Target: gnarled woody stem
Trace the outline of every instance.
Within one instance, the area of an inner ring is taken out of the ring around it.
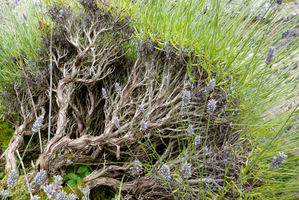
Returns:
[[[20,148],[19,147],[23,145],[24,141],[23,132],[26,127],[27,122],[21,125],[22,126],[17,127],[12,138],[8,147],[0,158],[0,160],[2,156],[5,156],[6,161],[5,170],[7,172],[11,171],[12,169],[16,169],[17,167],[17,160],[15,154],[16,150]]]
[[[73,83],[70,83],[70,76],[66,76],[66,77],[59,81],[57,91],[57,101],[59,108],[58,118],[57,123],[57,128],[56,133],[54,137],[58,137],[59,138],[65,135],[65,131],[67,123],[67,110],[69,105],[70,97],[71,99],[71,94],[74,88],[74,87]]]
[[[35,116],[35,111],[31,110],[30,111],[30,112],[24,120],[22,124],[16,128],[12,138],[11,139],[7,149],[5,151],[0,157],[0,159],[5,156],[6,163],[5,167],[5,171],[8,172],[12,170],[12,169],[16,169],[17,165],[17,161],[15,152],[24,144],[24,135],[33,137],[34,132],[32,131],[25,131],[28,129],[28,125],[35,121],[36,117]],[[44,110],[41,106],[45,103],[45,99],[44,97],[40,97],[37,104],[37,108],[42,108],[42,112],[44,112]]]

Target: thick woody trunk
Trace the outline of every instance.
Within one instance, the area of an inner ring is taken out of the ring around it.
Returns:
[[[67,124],[67,110],[69,106],[69,102],[71,97],[72,92],[74,88],[74,84],[70,82],[69,76],[68,76],[63,79],[59,81],[57,91],[57,101],[59,109],[57,124],[57,129],[54,137],[61,137],[65,135],[65,131]]]
[[[24,141],[23,134],[22,134],[25,128],[26,128],[26,124],[23,124],[17,128],[14,133],[14,135],[8,147],[4,153],[3,155],[4,155],[6,160],[5,171],[8,172],[12,170],[17,168],[17,161],[15,153],[15,151],[19,149],[19,147],[23,145]]]
[[[74,83],[70,81],[70,76],[66,76],[66,77],[60,80],[58,84],[57,93],[57,101],[59,109],[57,123],[57,127],[56,132],[54,136],[47,144],[44,148],[42,153],[39,157],[37,161],[36,166],[38,166],[38,169],[43,169],[48,170],[49,168],[52,169],[56,163],[52,161],[54,161],[56,153],[59,149],[62,149],[68,144],[69,140],[68,135],[67,137],[66,129],[68,121],[67,116],[67,111],[69,107],[69,104],[72,93],[74,89]]]
[[[6,161],[5,170],[7,172],[12,171],[10,170],[16,169],[17,165],[17,161],[15,153],[15,151],[19,149],[24,143],[24,138],[26,129],[28,129],[28,124],[30,124],[33,120],[34,122],[34,112],[32,111],[28,117],[24,119],[24,120],[23,124],[22,124],[16,128],[13,136],[9,144],[7,149],[5,151],[0,157],[0,159],[4,156]],[[35,133],[30,131],[29,136],[30,136]]]

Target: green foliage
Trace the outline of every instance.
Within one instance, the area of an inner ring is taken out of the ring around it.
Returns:
[[[3,170],[0,174],[0,179],[4,178],[5,174]]]
[[[27,64],[27,68],[31,66],[36,66],[38,63],[40,58],[38,56],[41,49],[41,41],[40,24],[41,16],[43,13],[43,4],[38,3],[36,7],[33,2],[34,1],[29,1],[23,4],[21,0],[21,2],[13,8],[11,4],[5,5],[1,8],[2,22],[0,23],[6,24],[0,28],[0,50],[0,89],[5,91],[5,86],[12,83],[14,81],[19,77],[22,76],[22,66]]]
[[[81,181],[81,178],[75,174],[74,173],[70,173],[65,176],[69,179],[70,179],[68,182],[68,184],[72,187],[74,187],[77,183]]]
[[[263,17],[268,20],[254,21],[255,17],[260,11],[250,12],[249,8],[253,7],[259,1],[250,1],[247,8],[240,9],[244,1],[231,5],[224,1],[219,0],[213,1],[180,0],[171,2],[162,0],[152,1],[138,0],[131,4],[126,0],[114,2],[131,10],[136,31],[135,36],[144,42],[148,38],[159,44],[159,49],[167,54],[167,46],[171,45],[177,49],[176,54],[180,55],[184,52],[195,52],[197,57],[202,60],[201,67],[211,76],[215,76],[216,81],[223,90],[230,96],[239,100],[240,115],[233,127],[240,130],[242,134],[241,140],[249,139],[251,144],[248,148],[257,149],[247,160],[246,164],[240,173],[240,177],[237,183],[227,181],[223,191],[219,192],[222,198],[229,189],[233,188],[235,192],[235,197],[244,195],[251,198],[270,199],[284,196],[285,199],[290,198],[298,188],[298,164],[298,156],[289,156],[285,164],[281,166],[281,169],[276,171],[269,169],[271,159],[281,151],[287,152],[288,155],[298,155],[298,138],[291,134],[286,130],[291,124],[291,117],[298,117],[298,106],[285,112],[280,111],[279,115],[273,115],[272,110],[278,110],[283,102],[296,102],[296,95],[299,75],[298,71],[284,72],[281,69],[288,64],[295,57],[289,56],[298,50],[299,44],[298,39],[293,41],[290,45],[286,45],[276,50],[273,63],[279,63],[271,67],[264,64],[269,47],[279,44],[282,32],[289,28],[294,28],[298,16],[287,22],[279,20],[278,14],[269,8]],[[246,189],[241,186],[248,182],[254,182],[251,187]],[[198,67],[193,65],[191,60],[187,60],[191,68]],[[259,142],[262,138],[266,139],[265,145]],[[190,76],[192,83],[195,78]],[[242,152],[235,152],[241,156]],[[285,187],[289,188],[282,192]],[[256,186],[256,190],[251,189]],[[257,188],[259,184],[263,185]]]
[[[82,179],[91,173],[91,170],[89,166],[87,165],[82,165],[80,166],[74,166],[72,170],[67,170],[69,171],[73,171],[75,172],[71,172],[63,176],[65,181],[67,181],[67,184],[72,187],[76,186]]]

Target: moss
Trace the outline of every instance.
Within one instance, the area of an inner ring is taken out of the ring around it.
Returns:
[[[13,136],[14,130],[12,129],[12,125],[7,122],[4,121],[0,121],[0,147],[5,147],[3,148],[7,147],[9,143],[12,136]]]
[[[16,185],[11,188],[10,187],[9,193],[9,197],[11,197],[11,199],[27,200],[30,199],[30,195],[26,184],[25,176],[24,175],[20,175],[22,176],[19,176],[18,180],[16,184]],[[7,174],[4,179],[3,178],[0,182],[0,190],[2,190],[6,188],[6,182],[8,178],[8,174]]]

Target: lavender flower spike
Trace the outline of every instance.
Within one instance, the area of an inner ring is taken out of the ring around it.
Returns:
[[[107,92],[106,92],[105,88],[102,88],[102,94],[104,99],[107,100],[108,98]]]
[[[44,117],[43,116],[39,116],[36,120],[34,124],[33,125],[32,131],[35,132],[39,132],[42,125],[43,125],[43,121]]]
[[[40,200],[40,197],[38,195],[34,195],[30,200]]]
[[[63,178],[59,175],[56,176],[54,176],[55,179],[53,183],[52,183],[55,189],[60,190],[58,189],[62,188],[61,184],[62,186],[62,182]]]
[[[160,170],[159,169],[159,173],[164,179],[169,180],[171,179],[170,174],[170,169],[168,165],[167,164],[163,164]]]
[[[23,14],[24,19],[27,21],[27,18],[25,14]]]
[[[211,79],[206,87],[204,91],[205,92],[207,93],[212,91],[214,89],[215,85],[215,79]]]
[[[183,106],[187,106],[189,103],[190,105],[191,97],[190,91],[186,90],[184,90],[183,93],[183,97],[182,98],[183,102]]]
[[[57,191],[55,190],[54,189],[52,185],[52,184],[48,185],[42,187],[44,191],[49,199],[54,198]]]
[[[65,200],[77,200],[78,198],[78,196],[74,194],[69,194]]]
[[[62,190],[56,195],[58,196],[54,199],[57,200],[65,200],[67,196],[67,193],[63,190]]]
[[[40,172],[39,171],[35,177],[34,182],[34,183],[38,185],[41,185],[42,184],[44,179],[45,179],[46,175],[45,169],[44,171],[43,168]]]
[[[283,0],[276,0],[276,3],[280,5],[283,3]]]
[[[188,136],[192,136],[193,134],[193,132],[192,125],[190,124],[187,129]]]
[[[164,76],[163,79],[163,86],[168,86],[169,84],[169,80],[168,76]]]
[[[124,200],[128,200],[132,199],[132,195],[128,194],[124,197]]]
[[[295,30],[296,29],[288,29],[282,33],[282,38],[290,37],[291,36],[295,36],[296,35]]]
[[[121,92],[121,87],[119,83],[115,83],[115,89],[116,91],[120,96]]]
[[[208,114],[212,114],[215,110],[216,109],[216,105],[217,101],[214,99],[210,100],[209,101],[207,107],[207,112]]]
[[[184,178],[189,178],[193,175],[192,174],[191,170],[192,164],[190,164],[186,161],[184,165],[182,167],[180,171]]]
[[[145,121],[143,119],[140,123],[140,128],[143,132],[144,131],[147,129],[147,125]]]
[[[62,182],[63,178],[61,176],[57,175],[58,176],[54,176],[55,179],[53,183],[49,185],[44,186],[43,189],[46,194],[47,195],[49,199],[54,198],[56,198],[57,197],[59,192],[62,187]]]
[[[275,47],[270,47],[268,51],[265,63],[268,65],[271,64],[274,58],[275,54]]]
[[[273,157],[273,159],[271,163],[271,169],[278,169],[280,166],[284,161],[287,157],[288,156],[283,153],[285,152],[279,152],[279,155]]]
[[[139,160],[135,160],[135,164],[131,167],[130,168],[130,174],[135,177],[140,177],[138,176],[142,175],[143,171],[143,168],[141,162]]]
[[[9,187],[9,188],[14,186],[16,183],[19,176],[16,171],[17,170],[12,170],[9,175],[9,177],[7,181],[7,187]]]
[[[115,116],[113,120],[115,126],[116,126],[119,130],[120,128],[119,120],[117,116]]]
[[[197,146],[200,145],[201,141],[201,139],[200,135],[197,135],[194,140],[194,144]]]
[[[143,106],[144,105],[138,105],[138,108],[143,112],[145,112],[145,110]]]
[[[4,190],[0,192],[0,196],[3,196],[4,198],[8,196],[9,195],[9,191],[8,190]]]

